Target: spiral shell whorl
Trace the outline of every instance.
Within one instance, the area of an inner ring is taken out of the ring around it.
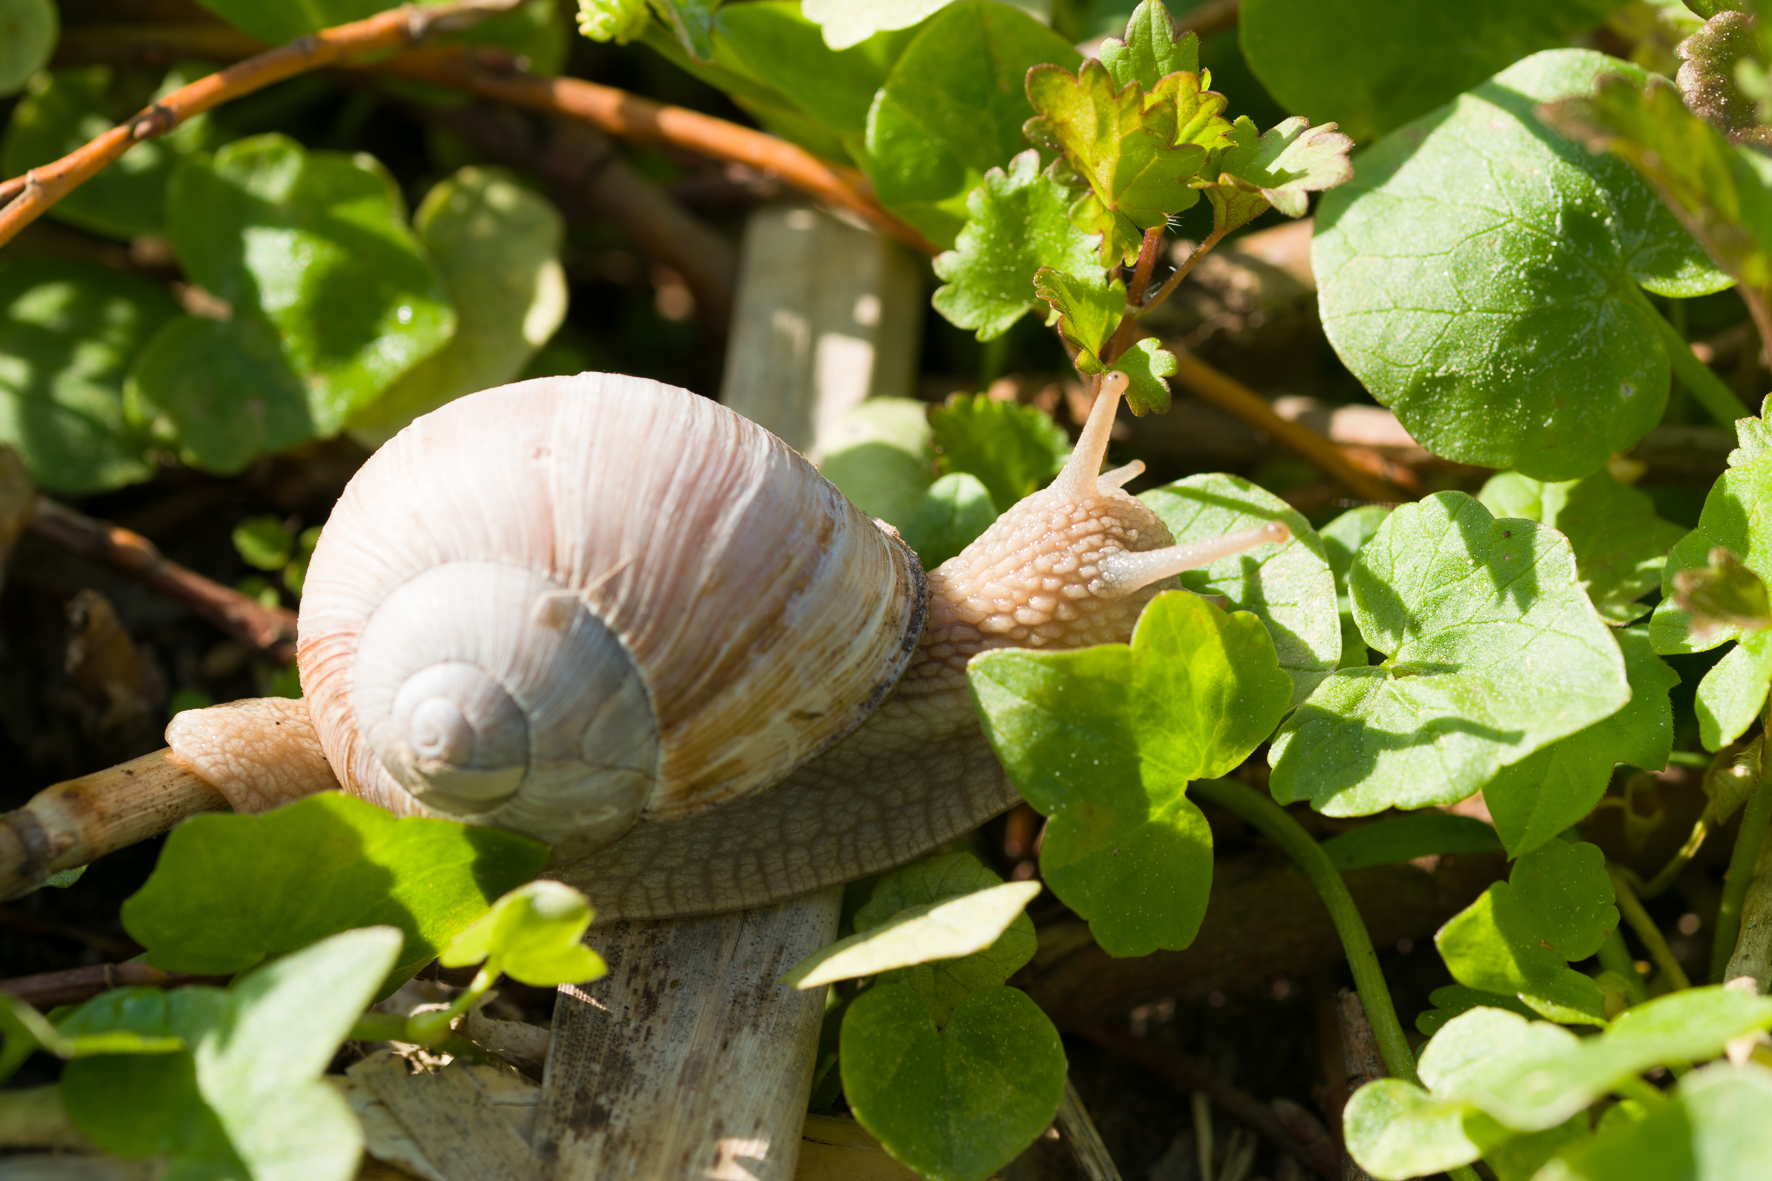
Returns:
[[[633,377],[588,374],[518,383],[467,397],[419,420],[382,448],[354,478],[326,525],[305,586],[298,649],[304,689],[326,757],[347,789],[400,814],[434,814],[513,828],[552,842],[605,843],[634,823],[690,815],[774,782],[855,727],[888,692],[917,645],[928,597],[911,552],[860,513],[790,448],[732,412],[687,392]]]

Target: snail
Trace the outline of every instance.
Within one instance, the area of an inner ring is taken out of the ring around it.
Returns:
[[[647,379],[592,373],[514,383],[463,398],[419,419],[370,458],[340,497],[310,562],[297,632],[303,701],[258,700],[180,714],[167,730],[173,756],[248,812],[335,785],[400,815],[436,816],[518,830],[552,845],[551,875],[587,891],[602,921],[711,913],[763,905],[910,861],[1006,809],[1018,799],[982,733],[965,685],[968,658],[994,647],[1064,648],[1127,640],[1142,606],[1180,572],[1290,535],[1280,522],[1205,542],[1177,546],[1155,512],[1121,490],[1141,463],[1098,475],[1125,375],[1108,374],[1073,454],[1051,485],[1019,502],[960,554],[927,573],[891,527],[867,517],[782,441],[717,403]]]

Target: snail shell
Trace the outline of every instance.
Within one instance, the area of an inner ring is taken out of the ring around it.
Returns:
[[[902,674],[925,623],[927,581],[908,546],[855,508],[801,457],[764,430],[709,400],[643,378],[586,374],[518,383],[460,400],[416,421],[364,464],[333,511],[309,567],[299,624],[298,657],[308,708],[329,763],[347,789],[398,814],[442,816],[512,829],[552,843],[591,847],[614,841],[639,820],[666,821],[702,812],[779,780],[867,718]]]

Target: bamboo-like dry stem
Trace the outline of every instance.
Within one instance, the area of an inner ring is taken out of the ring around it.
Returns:
[[[695,111],[654,102],[622,90],[575,78],[534,76],[520,71],[507,55],[455,47],[432,47],[409,52],[376,66],[378,72],[449,87],[515,106],[581,118],[627,140],[668,143],[714,158],[738,162],[777,177],[801,191],[857,215],[884,232],[927,254],[936,250],[922,235],[890,214],[864,192],[865,180],[856,170],[822,160],[783,139]]]
[[[1118,1170],[1070,1077],[1066,1075],[1064,1095],[1055,1118],[1055,1124],[1062,1138],[1070,1149],[1086,1181],[1123,1181]]]
[[[76,1004],[116,988],[133,986],[174,987],[186,984],[224,982],[226,977],[160,971],[138,960],[116,963],[105,963],[58,971],[0,980],[0,990],[11,994],[41,1010],[61,1005]]]
[[[408,48],[436,33],[462,28],[514,7],[518,0],[459,0],[451,4],[432,6],[406,5],[361,21],[319,31],[206,76],[175,91],[58,160],[34,169],[0,186],[0,246],[6,243],[63,197],[143,140],[160,137],[200,113],[293,76],[368,54]]]
[[[51,874],[83,865],[104,854],[167,831],[185,817],[203,812],[230,810],[226,799],[209,783],[172,760],[170,750],[162,750],[102,771],[49,786],[20,808],[0,816],[0,900],[9,899],[38,886]]]
[[[1364,500],[1392,503],[1408,499],[1399,489],[1354,464],[1341,447],[1302,424],[1286,420],[1252,390],[1182,350],[1175,350],[1178,366],[1174,379],[1207,401],[1271,435],[1278,443],[1311,463]]]
[[[293,610],[265,606],[254,599],[164,557],[153,543],[130,530],[85,516],[46,497],[39,497],[29,528],[33,532],[78,555],[113,567],[190,609],[242,643],[285,661],[293,659],[297,616]]]

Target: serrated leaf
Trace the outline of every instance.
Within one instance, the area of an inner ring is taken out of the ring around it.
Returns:
[[[153,875],[121,908],[124,927],[147,951],[148,962],[165,970],[212,974],[233,973],[340,931],[381,922],[401,929],[406,945],[395,971],[396,984],[430,960],[462,928],[485,913],[499,894],[536,875],[548,859],[545,845],[504,831],[424,818],[397,819],[373,805],[336,793],[321,793],[260,815],[202,815],[180,825],[167,839]]]
[[[1129,383],[1125,392],[1129,409],[1136,415],[1151,413],[1167,413],[1172,395],[1166,379],[1174,374],[1178,367],[1178,360],[1152,337],[1139,340],[1113,361],[1112,369],[1127,375]]]
[[[842,50],[861,43],[879,32],[910,28],[948,4],[952,0],[803,0],[802,10],[807,20],[822,26],[825,45],[834,50]]]
[[[98,65],[52,69],[32,78],[8,122],[0,158],[0,169],[15,176],[63,157],[135,113],[166,92],[195,79],[196,73],[187,69],[172,71],[157,88],[151,75]],[[164,233],[165,192],[168,179],[180,158],[207,145],[211,135],[208,115],[199,115],[165,135],[139,142],[124,156],[76,188],[50,208],[49,217],[98,234],[122,239]],[[4,32],[0,30],[0,46],[6,45]]]
[[[131,426],[124,411],[123,379],[138,355],[159,328],[177,314],[177,307],[162,288],[80,259],[0,258],[0,440],[17,450],[35,484],[53,493],[78,494],[106,490],[146,479],[152,472],[146,435]]]
[[[1324,545],[1302,515],[1278,497],[1244,478],[1223,474],[1191,476],[1140,495],[1139,499],[1159,515],[1178,544],[1207,540],[1281,520],[1292,535],[1285,545],[1235,555],[1180,575],[1181,585],[1197,594],[1223,595],[1232,610],[1251,612],[1268,627],[1280,667],[1293,680],[1292,704],[1301,703],[1335,666],[1340,643],[1332,580]]]
[[[967,197],[990,169],[1005,166],[1027,146],[1021,126],[1033,113],[1023,88],[1028,69],[1049,62],[1074,68],[1081,55],[1061,37],[1018,10],[986,0],[963,0],[945,7],[923,24],[892,68],[869,114],[863,165],[881,202],[940,246],[951,247],[967,216]]]
[[[485,962],[484,971],[495,977],[500,972],[535,988],[584,983],[606,974],[607,968],[600,957],[580,942],[592,919],[592,906],[583,893],[558,881],[544,879],[525,883],[501,896],[486,914],[457,932],[437,958],[444,967],[462,967]]]
[[[933,431],[928,420],[929,405],[910,398],[876,397],[866,399],[844,414],[827,429],[821,427],[813,456],[821,474],[835,484],[859,509],[905,531],[934,480]]]
[[[1231,127],[1226,146],[1213,153],[1203,176],[1192,183],[1204,189],[1214,211],[1214,232],[1227,233],[1254,219],[1271,206],[1290,218],[1300,218],[1308,211],[1308,194],[1343,184],[1354,175],[1348,156],[1354,141],[1337,131],[1334,122],[1313,128],[1304,117],[1291,117],[1257,137],[1254,123],[1240,116]]]
[[[1772,498],[1772,453],[1766,449],[1764,420],[1749,418],[1736,423],[1741,444],[1730,456],[1731,465],[1709,490],[1697,527],[1671,549],[1663,575],[1662,600],[1651,619],[1650,634],[1655,651],[1663,654],[1705,651],[1734,640],[1738,643],[1701,680],[1696,701],[1701,740],[1707,749],[1718,750],[1741,735],[1754,720],[1766,698],[1768,681],[1772,676],[1772,630],[1746,630],[1736,624],[1719,623],[1700,634],[1689,614],[1676,601],[1677,581],[1685,571],[1706,569],[1712,549],[1727,549],[1763,581],[1772,575],[1772,521],[1762,509]]]
[[[927,490],[902,531],[903,538],[916,552],[925,570],[932,570],[961,551],[987,529],[999,516],[988,488],[976,477],[964,471],[941,476]]]
[[[680,45],[697,61],[709,61],[713,55],[713,26],[715,11],[723,0],[649,0],[655,12],[663,24],[670,29]]]
[[[1752,1061],[1736,1066],[1721,1061],[1688,1074],[1680,1080],[1669,1101],[1649,1108],[1639,1120],[1621,1120],[1601,1128],[1597,1135],[1566,1150],[1538,1176],[1547,1181],[1630,1181],[1650,1177],[1690,1177],[1713,1181],[1749,1181],[1772,1174],[1772,1071]]]
[[[946,475],[962,471],[977,477],[986,487],[1000,513],[1049,482],[1062,467],[1070,452],[1070,440],[1045,412],[1035,407],[991,399],[984,395],[956,395],[928,412],[937,458],[937,472]]]
[[[1609,622],[1625,625],[1651,610],[1636,600],[1658,585],[1668,551],[1684,534],[1680,527],[1659,517],[1648,494],[1620,484],[1604,469],[1578,480],[1546,484],[1516,472],[1499,473],[1485,484],[1478,497],[1497,518],[1515,517],[1539,521],[1566,535],[1575,551],[1578,573],[1597,609]]]
[[[1672,747],[1673,729],[1669,691],[1680,681],[1677,673],[1653,654],[1646,628],[1631,628],[1614,632],[1625,660],[1632,698],[1623,709],[1499,772],[1482,791],[1493,821],[1510,857],[1518,857],[1545,844],[1587,816],[1605,794],[1617,763],[1658,771],[1664,767]]]
[[[1039,302],[1035,289],[1035,274],[1045,268],[1079,277],[1100,274],[1096,240],[1072,226],[1068,212],[1075,194],[1040,171],[1038,153],[1031,150],[1017,155],[1007,169],[991,169],[967,198],[968,219],[952,250],[936,257],[935,272],[946,284],[935,291],[932,302],[937,311],[957,326],[975,330],[978,340],[996,339]]]
[[[1501,852],[1502,846],[1492,826],[1474,818],[1431,810],[1391,817],[1341,834],[1322,842],[1323,849],[1337,869],[1342,871],[1395,863],[1429,855]]]
[[[1075,361],[1079,371],[1090,375],[1107,371],[1098,357],[1114,334],[1125,311],[1127,296],[1125,283],[1116,276],[1101,277],[1100,269],[1091,265],[1083,275],[1065,273],[1042,266],[1034,276],[1034,295],[1050,304],[1052,319],[1061,335],[1081,351]]]
[[[1660,202],[1621,162],[1597,156],[1545,129],[1534,113],[1539,103],[1588,92],[1603,73],[1647,77],[1630,63],[1572,48],[1536,54],[1368,150],[1353,181],[1327,193],[1319,204],[1312,256],[1325,332],[1344,363],[1425,448],[1459,462],[1519,470],[1539,480],[1571,479],[1594,472],[1660,421],[1669,387],[1669,361],[1653,310],[1633,285],[1682,297],[1717,290],[1729,283]]]
[[[1211,877],[1211,837],[1202,813],[1186,796],[1187,782],[1228,773],[1265,739],[1284,711],[1292,691],[1261,621],[1246,613],[1228,614],[1187,592],[1166,592],[1151,600],[1130,643],[1063,652],[996,650],[974,658],[967,669],[971,691],[991,744],[1023,797],[1049,819],[1041,850],[1042,876],[1057,896],[1088,921],[1098,942],[1113,955],[1137,955],[1190,944],[1202,919]]]
[[[62,1098],[72,1121],[102,1147],[126,1157],[171,1156],[171,1176],[250,1176],[256,1181],[345,1181],[355,1175],[363,1144],[363,1131],[338,1093],[319,1078],[400,953],[400,932],[385,926],[337,934],[249,973],[226,990],[198,986],[165,993],[145,988],[103,994],[62,1019],[64,1030],[86,1033],[118,1028],[183,1037],[192,1049],[155,1058],[92,1058],[70,1063],[61,1080]]]
[[[1482,4],[1424,4],[1411,0],[1367,0],[1361,4],[1327,5],[1311,0],[1247,0],[1240,18],[1240,40],[1251,69],[1284,108],[1338,121],[1353,137],[1365,141],[1398,127],[1483,81],[1488,75],[1538,50],[1568,44],[1570,36],[1601,24],[1616,0],[1489,0]]]
[[[379,445],[415,418],[463,395],[514,381],[535,352],[551,338],[565,317],[568,298],[565,274],[558,259],[564,231],[563,221],[553,204],[519,184],[515,177],[498,169],[469,166],[434,186],[419,207],[412,225],[458,313],[456,330],[445,346],[413,367],[348,421],[353,437],[369,446]]]
[[[1464,799],[1511,765],[1623,708],[1630,693],[1623,655],[1577,581],[1573,552],[1559,533],[1528,521],[1495,521],[1481,503],[1461,493],[1443,492],[1395,510],[1354,559],[1349,582],[1356,621],[1366,643],[1387,657],[1379,666],[1340,668],[1326,678],[1283,727],[1270,750],[1273,798],[1283,803],[1306,799],[1328,815],[1365,815],[1393,806],[1409,809]]]
[[[1028,72],[1025,92],[1038,115],[1025,125],[1029,140],[1063,154],[1067,169],[1090,187],[1071,209],[1072,223],[1089,234],[1101,233],[1100,265],[1111,266],[1136,259],[1145,230],[1165,224],[1168,216],[1194,205],[1199,195],[1186,184],[1206,162],[1207,148],[1183,134],[1196,121],[1218,128],[1226,98],[1198,88],[1197,75],[1172,75],[1163,89],[1148,94],[1136,83],[1118,87],[1106,66],[1091,58],[1074,74],[1057,65],[1041,65]]]
[[[1047,1016],[1023,993],[1005,986],[977,992],[960,1005],[944,1030],[938,1032],[925,1002],[909,987],[890,985],[871,988],[851,1004],[843,1020],[839,1061],[845,1096],[858,1121],[898,1160],[931,1181],[981,1181],[1009,1162],[1048,1126],[1063,1096],[1066,1061],[1058,1035]]]
[[[1101,43],[1097,56],[1119,87],[1135,81],[1147,92],[1155,88],[1161,79],[1176,72],[1199,73],[1199,39],[1192,30],[1177,35],[1173,21],[1162,0],[1141,0],[1129,18],[1124,38],[1107,37]]]
[[[25,85],[26,81],[49,61],[59,36],[59,15],[51,0],[0,0],[0,96],[12,94]]]
[[[1596,151],[1608,151],[1627,162],[1659,192],[1681,222],[1725,269],[1740,282],[1744,298],[1764,312],[1772,289],[1772,162],[1756,151],[1730,143],[1720,132],[1686,108],[1678,92],[1664,81],[1631,75],[1602,79],[1592,95],[1576,94],[1546,110],[1547,117]]]

